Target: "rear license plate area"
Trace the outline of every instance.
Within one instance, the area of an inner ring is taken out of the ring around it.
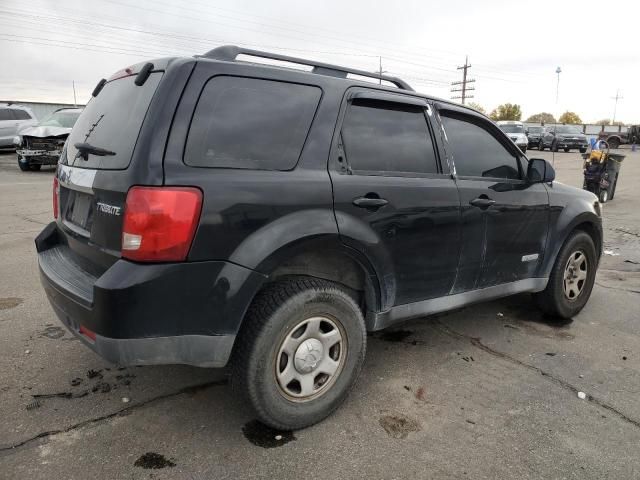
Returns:
[[[93,211],[93,198],[91,195],[73,190],[67,190],[67,199],[64,219],[68,222],[87,231],[91,230]]]

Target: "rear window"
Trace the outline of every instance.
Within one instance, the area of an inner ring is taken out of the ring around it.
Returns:
[[[321,96],[321,90],[316,87],[258,79],[223,76],[218,76],[208,81],[203,90],[193,117],[184,154],[184,162],[188,165],[198,167],[273,170],[290,170],[296,165]]]
[[[60,159],[64,163],[80,167],[98,169],[124,169],[128,167],[145,116],[152,98],[162,77],[162,72],[153,72],[142,86],[134,85],[135,75],[107,82],[98,95],[89,102],[78,118],[68,139],[66,159]],[[88,143],[93,146],[112,151],[115,155],[102,157],[89,154],[87,161],[76,157],[78,150],[73,146],[77,143]]]

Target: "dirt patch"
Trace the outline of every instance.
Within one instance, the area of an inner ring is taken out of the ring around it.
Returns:
[[[380,424],[387,434],[393,438],[399,439],[403,439],[407,437],[409,433],[420,431],[421,429],[417,421],[400,414],[390,415],[381,417],[379,421]]]
[[[144,469],[162,469],[168,467],[175,467],[176,463],[166,458],[162,455],[157,453],[151,452],[147,452],[141,456],[135,461],[134,466],[143,468]]]
[[[244,425],[242,429],[244,436],[252,443],[263,448],[273,448],[282,446],[296,439],[292,431],[282,431],[274,429],[265,425],[260,422],[253,420]]]
[[[23,303],[23,299],[18,297],[9,297],[7,298],[0,298],[0,311],[2,310],[6,310],[14,308]]]

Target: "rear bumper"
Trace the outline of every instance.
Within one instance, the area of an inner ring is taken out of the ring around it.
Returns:
[[[62,240],[55,223],[50,223],[36,240],[41,282],[56,314],[63,324],[90,348],[109,361],[122,365],[186,364],[204,367],[223,367],[227,363],[246,308],[265,279],[261,274],[237,265],[220,261],[166,264],[138,264],[120,259],[102,273],[91,272]],[[85,334],[87,330],[96,336],[94,340]]]

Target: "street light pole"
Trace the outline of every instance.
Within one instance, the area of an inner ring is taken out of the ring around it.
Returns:
[[[559,96],[559,90],[560,74],[562,71],[560,66],[558,66],[555,72],[556,72],[557,76],[557,80],[556,99],[556,105],[558,104]]]

